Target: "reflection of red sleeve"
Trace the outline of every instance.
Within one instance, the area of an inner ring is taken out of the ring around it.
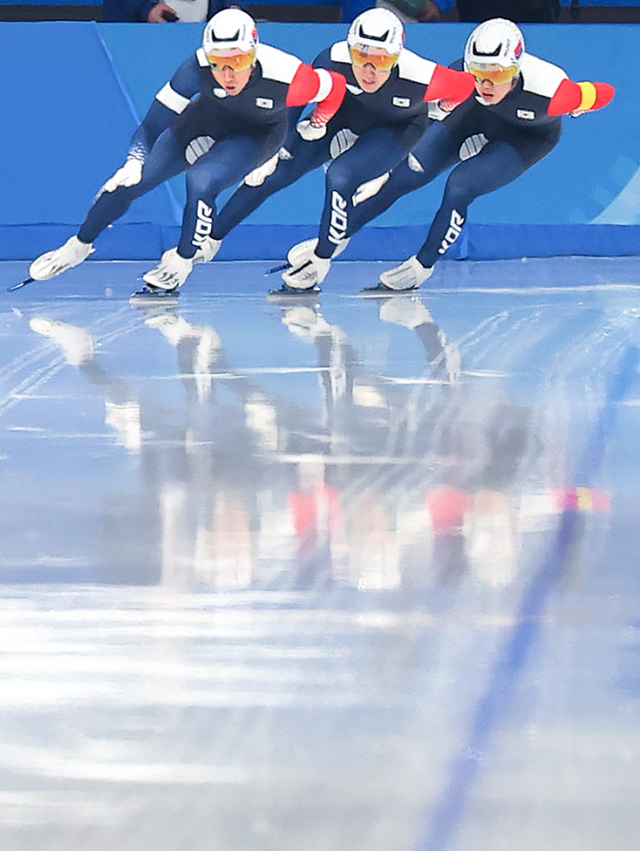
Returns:
[[[294,528],[298,536],[304,539],[318,531],[318,505],[321,500],[325,501],[326,519],[329,532],[334,533],[341,531],[342,515],[340,499],[337,491],[327,486],[323,486],[311,492],[297,492],[289,495],[289,507],[293,517]]]
[[[561,488],[551,489],[557,508],[561,511],[574,512],[572,511],[602,512],[606,512],[611,510],[611,496],[607,493],[594,488],[582,487],[565,487]]]
[[[458,105],[470,97],[475,88],[475,79],[471,74],[437,65],[424,97],[425,102],[444,100],[450,101]]]
[[[453,488],[446,487],[429,493],[426,498],[426,505],[431,517],[434,534],[439,537],[458,533],[461,529],[464,521],[464,516],[472,504],[472,498],[469,493]]]
[[[289,496],[289,507],[293,517],[294,526],[296,534],[300,537],[306,537],[310,532],[314,532],[317,528],[317,520],[314,499],[307,493],[294,493]]]
[[[595,111],[604,107],[610,103],[615,94],[615,88],[608,83],[574,82],[568,79],[564,79],[549,103],[548,112],[550,116],[565,115],[575,111]]]

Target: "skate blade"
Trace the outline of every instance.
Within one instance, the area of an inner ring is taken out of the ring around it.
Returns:
[[[377,286],[362,289],[358,295],[367,298],[386,298],[400,296],[408,296],[415,295],[419,288],[411,288],[400,290],[396,290],[388,287],[383,284],[378,284]]]
[[[265,273],[265,277],[279,272],[285,271],[293,267],[287,261],[276,266],[269,268]]]
[[[145,302],[156,305],[161,302],[175,303],[179,296],[179,289],[169,290],[164,290],[157,288],[152,288],[145,286],[133,293],[129,300],[138,303]]]
[[[316,299],[321,292],[321,288],[316,285],[310,288],[297,290],[284,285],[280,288],[269,291],[267,298],[271,301],[283,306],[287,302],[292,305],[307,301],[311,299]]]
[[[6,291],[10,293],[16,291],[29,284],[34,282],[36,280],[31,277],[27,277],[27,278],[7,288]]]

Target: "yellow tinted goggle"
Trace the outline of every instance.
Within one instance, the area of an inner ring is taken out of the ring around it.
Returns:
[[[356,45],[350,48],[350,54],[353,65],[361,67],[371,64],[376,70],[389,71],[397,64],[399,58],[399,54],[390,54],[382,48],[371,47],[363,45]]]
[[[243,52],[235,51],[230,52],[208,53],[207,58],[213,70],[221,71],[225,67],[230,67],[234,72],[243,71],[248,69],[254,65],[256,60],[256,51]]]
[[[491,65],[471,64],[468,71],[480,82],[489,81],[495,84],[500,84],[510,82],[519,74],[519,69],[517,65],[513,65],[507,68],[495,64]]]

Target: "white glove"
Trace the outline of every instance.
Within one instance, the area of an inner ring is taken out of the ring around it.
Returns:
[[[432,101],[427,104],[428,115],[430,119],[434,120],[441,121],[448,117],[450,113],[446,110],[442,108],[440,101]]]
[[[114,192],[119,186],[128,187],[138,184],[142,178],[143,162],[137,158],[129,157],[121,168],[116,171],[112,177],[107,180],[98,192],[98,197],[105,192]]]
[[[462,161],[469,159],[481,152],[484,147],[488,144],[488,140],[484,134],[476,134],[465,139],[460,148],[459,152],[459,156]]]
[[[391,172],[387,172],[382,175],[358,186],[352,197],[352,203],[354,207],[376,195],[389,179],[391,175]]]
[[[277,152],[276,154],[264,163],[253,170],[244,179],[244,183],[249,186],[254,187],[261,186],[267,178],[273,174],[277,168],[280,157],[280,152]]]
[[[297,124],[297,130],[301,137],[306,141],[315,141],[323,138],[326,134],[326,125],[315,126],[310,119],[304,119]]]

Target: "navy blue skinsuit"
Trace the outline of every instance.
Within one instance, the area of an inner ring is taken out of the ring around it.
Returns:
[[[416,255],[423,265],[430,268],[458,238],[466,221],[468,207],[476,198],[511,183],[538,161],[547,156],[557,144],[561,136],[562,120],[560,116],[549,116],[547,111],[551,98],[566,75],[560,68],[527,54],[522,59],[521,74],[514,88],[501,102],[494,105],[483,105],[475,96],[467,100],[442,121],[433,123],[407,159],[392,171],[390,179],[377,194],[357,207],[351,222],[350,235],[379,215],[401,197],[433,181],[439,174],[455,166],[448,178],[441,205],[436,214],[426,240]]]
[[[258,187],[242,185],[222,208],[214,227],[214,237],[221,239],[273,194],[293,183],[305,174],[331,160],[326,177],[325,199],[316,251],[319,257],[331,257],[338,243],[346,234],[353,211],[352,196],[359,185],[380,175],[397,165],[421,138],[429,122],[428,105],[423,99],[437,65],[407,50],[401,51],[400,60],[383,86],[374,93],[362,92],[354,75],[346,42],[338,42],[321,53],[313,63],[314,67],[335,71],[345,76],[347,83],[347,93],[340,109],[328,123],[326,135],[317,141],[305,141],[294,128],[288,136],[276,171]]]
[[[239,183],[247,173],[273,156],[283,144],[288,129],[291,109],[286,104],[289,86],[301,62],[298,58],[266,45],[259,45],[256,65],[249,83],[238,95],[231,96],[218,86],[211,73],[209,64],[201,48],[180,67],[170,82],[159,92],[142,124],[133,137],[128,155],[144,161],[141,183],[128,187],[118,187],[114,192],[104,192],[92,206],[78,234],[81,242],[92,243],[107,226],[124,214],[133,201],[179,173],[186,171],[187,196],[178,251],[184,257],[192,257],[198,246],[197,234],[209,236],[215,216],[215,201],[220,192]]]

